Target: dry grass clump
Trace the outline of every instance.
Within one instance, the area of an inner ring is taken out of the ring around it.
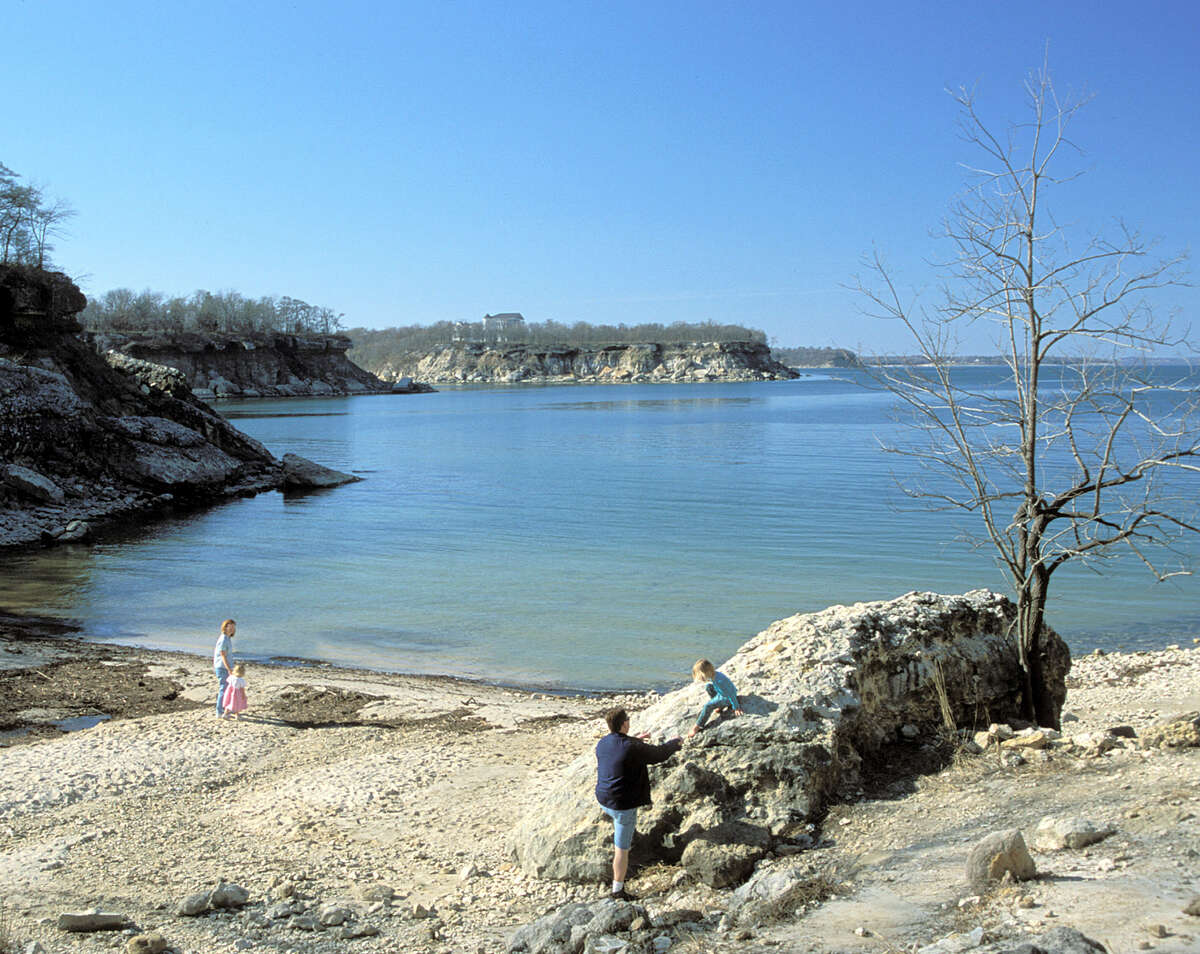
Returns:
[[[754,903],[750,917],[743,915],[738,919],[744,922],[751,919],[756,926],[796,918],[837,895],[846,893],[852,889],[857,863],[847,859],[834,859],[810,870],[784,894],[768,902]]]
[[[4,903],[0,899],[0,954],[18,954],[18,943],[14,933],[12,921],[4,907]]]

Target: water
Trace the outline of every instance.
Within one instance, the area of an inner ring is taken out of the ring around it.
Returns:
[[[811,374],[797,381],[754,384],[607,386],[445,390],[438,394],[250,402],[220,408],[278,455],[291,451],[366,478],[362,483],[302,496],[267,494],[137,530],[88,548],[69,547],[5,558],[0,575],[0,607],[74,618],[92,639],[210,652],[221,619],[238,619],[237,652],[245,657],[299,656],[377,669],[467,676],[500,683],[589,689],[662,686],[685,680],[698,655],[721,660],[775,619],[840,603],[891,598],[915,589],[957,592],[980,586],[1007,588],[990,555],[957,542],[961,517],[904,510],[891,472],[903,459],[882,455],[878,441],[894,433],[887,396],[862,389],[842,375]],[[1055,576],[1050,621],[1076,649],[1161,646],[1200,634],[1200,585],[1192,577],[1156,584],[1145,570],[1123,563],[1098,576],[1084,570]],[[1200,565],[1200,542],[1187,555]]]

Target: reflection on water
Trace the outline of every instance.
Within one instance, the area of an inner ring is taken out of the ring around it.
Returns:
[[[111,718],[111,716],[104,714],[80,716],[54,721],[53,724],[64,732],[79,731],[91,728]]]
[[[381,669],[463,675],[506,683],[593,688],[669,685],[684,681],[696,656],[724,657],[775,619],[840,603],[890,598],[916,588],[948,592],[1007,585],[988,554],[955,542],[964,527],[953,514],[902,512],[890,470],[898,461],[879,454],[878,441],[893,429],[886,397],[829,377],[767,384],[454,389],[428,395],[248,402],[225,409],[277,455],[292,451],[337,469],[367,474],[369,479],[317,495],[264,494],[107,538],[92,547],[63,548],[7,557],[0,568],[0,607],[76,618],[87,637],[209,652],[222,618],[239,620],[235,652],[248,658],[301,657]],[[1138,567],[1118,561],[1099,576],[1073,569],[1055,577],[1051,621],[1077,650],[1185,642],[1200,631],[1200,583],[1188,577],[1157,585]]]
[[[267,419],[272,418],[330,417],[346,416],[351,412],[347,411],[266,411],[256,412],[250,409],[224,408],[218,407],[217,410],[228,420],[259,418]]]
[[[600,412],[645,410],[652,411],[682,411],[690,409],[712,409],[734,406],[746,406],[765,403],[764,399],[757,399],[746,396],[733,397],[694,398],[622,400],[564,402],[540,405],[539,410],[552,412],[571,411],[602,411]]]

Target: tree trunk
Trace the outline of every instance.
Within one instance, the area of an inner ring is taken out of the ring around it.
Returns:
[[[1046,600],[1048,595],[1049,573],[1040,565],[1035,567],[1026,584],[1021,587],[1018,596],[1018,612],[1020,647],[1020,659],[1023,669],[1022,717],[1038,726],[1061,730],[1060,712],[1045,682],[1041,641]]]

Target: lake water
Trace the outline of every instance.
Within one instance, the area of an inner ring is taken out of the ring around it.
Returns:
[[[795,381],[751,384],[580,386],[448,390],[427,395],[223,403],[220,409],[279,456],[290,451],[366,478],[360,483],[300,497],[269,493],[149,527],[90,547],[68,547],[5,558],[0,568],[0,607],[72,618],[94,639],[209,652],[221,618],[237,618],[239,655],[314,658],[375,669],[468,676],[501,683],[563,688],[660,687],[686,680],[698,655],[720,661],[775,619],[840,603],[891,598],[915,589],[952,592],[1007,585],[988,553],[955,541],[963,518],[907,510],[890,471],[904,460],[880,453],[878,441],[894,433],[889,397],[859,388],[850,375],[815,373]],[[1082,570],[1055,576],[1049,620],[1075,649],[1159,647],[1200,635],[1200,584],[1193,576],[1159,584],[1144,570],[1126,562],[1098,575]],[[1200,542],[1186,556],[1200,565]]]

